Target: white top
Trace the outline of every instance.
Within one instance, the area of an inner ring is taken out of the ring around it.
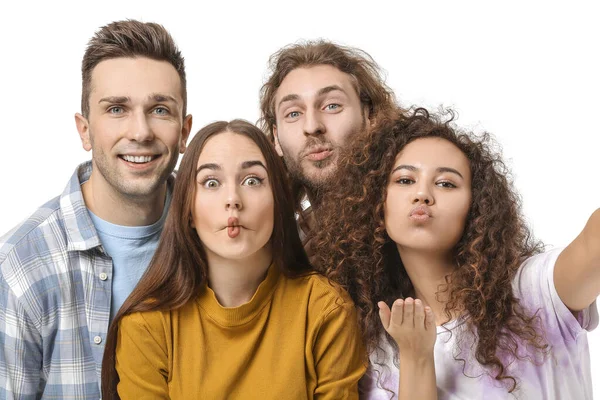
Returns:
[[[554,285],[553,272],[556,260],[562,249],[555,249],[529,258],[523,263],[513,282],[514,295],[521,300],[521,304],[531,315],[538,310],[542,323],[545,341],[552,347],[547,358],[536,356],[537,365],[530,361],[509,359],[507,374],[517,378],[519,387],[512,394],[508,394],[508,386],[493,379],[490,375],[474,358],[474,338],[466,332],[465,319],[457,319],[437,328],[437,338],[434,351],[438,396],[440,400],[477,399],[519,399],[524,400],[547,399],[570,399],[583,400],[592,399],[592,385],[588,342],[586,332],[591,331],[598,325],[598,314],[596,302],[575,317],[559,298]],[[371,366],[361,381],[361,400],[397,399],[398,369],[394,364],[391,346],[384,338],[380,344],[384,351],[373,352],[370,356]],[[519,355],[526,355],[526,349],[520,344]],[[465,359],[465,363],[454,358]],[[390,389],[393,393],[382,388]]]

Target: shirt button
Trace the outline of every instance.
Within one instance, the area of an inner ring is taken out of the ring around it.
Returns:
[[[94,339],[94,343],[96,344],[100,344],[102,342],[102,338],[99,336],[95,336]]]
[[[99,274],[99,278],[103,281],[107,280],[108,277],[106,273],[103,272]]]

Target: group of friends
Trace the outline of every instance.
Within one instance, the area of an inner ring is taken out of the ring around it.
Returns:
[[[260,92],[261,118],[257,125],[240,119],[210,123],[192,136],[192,116],[187,112],[185,61],[168,31],[159,24],[130,20],[108,23],[91,37],[83,58],[81,112],[74,117],[83,147],[93,158],[78,166],[62,194],[51,200],[0,239],[0,399],[444,399],[592,399],[592,384],[587,334],[598,325],[596,299],[600,293],[600,208],[593,213],[580,234],[567,247],[548,250],[533,236],[521,212],[520,198],[489,134],[477,135],[459,130],[451,114],[399,106],[375,63],[366,52],[326,41],[299,42],[280,49],[270,58],[270,74]]]

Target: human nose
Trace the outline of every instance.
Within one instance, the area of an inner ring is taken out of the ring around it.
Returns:
[[[231,210],[236,209],[234,210],[240,211],[242,208],[242,204],[241,197],[239,194],[237,185],[233,185],[227,193],[226,204],[225,203],[226,209],[227,211]]]
[[[307,111],[305,115],[304,122],[304,131],[306,135],[319,135],[325,133],[325,126],[323,122],[319,113],[315,111]]]
[[[412,204],[425,204],[430,206],[434,204],[435,202],[434,198],[429,188],[426,184],[423,183],[419,185],[415,185],[416,190],[417,190],[413,197]]]
[[[128,138],[135,141],[140,142],[150,141],[154,139],[154,134],[148,121],[146,113],[141,110],[138,112],[134,113],[128,131]]]

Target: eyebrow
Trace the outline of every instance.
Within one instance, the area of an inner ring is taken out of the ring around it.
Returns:
[[[333,91],[340,91],[345,94],[346,93],[344,89],[338,85],[331,85],[322,88],[318,90],[317,95],[317,97],[322,96]],[[284,102],[292,101],[300,99],[300,96],[296,94],[288,94],[281,99],[277,107],[279,109]]]
[[[246,161],[241,164],[241,169],[248,169],[254,166],[259,166],[265,169],[266,172],[267,168],[265,166],[261,161],[257,160],[252,160],[250,161]],[[198,174],[201,170],[205,169],[216,170],[222,170],[221,166],[215,163],[208,163],[200,165],[197,169],[196,174]]]
[[[124,104],[129,102],[131,98],[124,96],[110,96],[102,98],[97,102],[100,103],[105,102],[117,104]]]
[[[104,102],[118,104],[125,104],[130,102],[130,98],[126,96],[109,96],[100,99],[98,103]],[[165,94],[157,93],[153,93],[148,96],[148,99],[157,102],[165,102],[169,101],[177,103],[177,100],[172,96]]]
[[[317,96],[321,96],[325,94],[329,93],[333,91],[340,91],[344,93],[345,94],[346,93],[344,89],[341,87],[337,85],[331,85],[320,89],[317,93]]]
[[[165,94],[157,93],[153,93],[148,96],[149,99],[158,102],[163,102],[170,101],[176,103],[177,103],[177,101],[173,96]]]
[[[436,172],[440,173],[445,172],[452,173],[457,175],[461,178],[464,179],[463,175],[460,172],[453,168],[447,167],[440,167],[436,169]],[[396,167],[392,172],[393,173],[398,170],[402,169],[406,169],[411,171],[416,172],[420,169],[416,167],[411,165],[407,165],[403,164]]]

